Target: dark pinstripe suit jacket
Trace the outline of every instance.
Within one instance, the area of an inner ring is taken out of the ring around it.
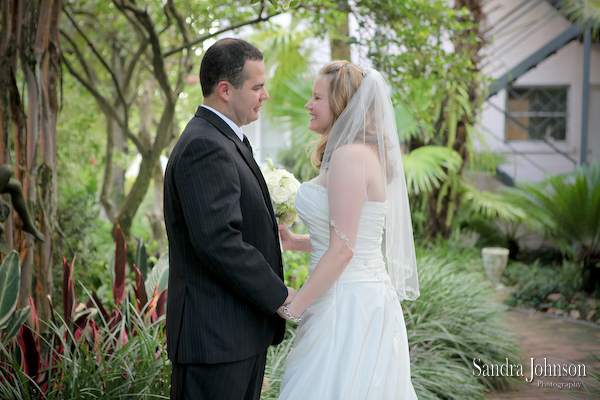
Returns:
[[[175,363],[221,363],[245,359],[264,351],[271,344],[278,344],[283,338],[286,323],[275,313],[287,297],[287,290],[282,280],[283,272],[277,226],[264,179],[251,153],[222,119],[209,110],[200,106],[179,139],[170,156],[165,175],[164,188],[164,212],[169,244],[169,286],[166,319],[168,357]]]

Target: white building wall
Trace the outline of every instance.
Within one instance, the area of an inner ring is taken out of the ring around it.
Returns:
[[[538,181],[543,179],[544,174],[558,174],[571,172],[576,164],[580,162],[582,122],[582,103],[584,47],[582,42],[576,40],[571,42],[514,82],[512,86],[568,86],[567,123],[567,140],[553,143],[557,149],[569,156],[572,160],[562,155],[546,143],[538,141],[505,141],[505,115],[495,107],[504,110],[506,103],[505,89],[488,100],[489,104],[484,104],[481,121],[481,129],[488,138],[488,144],[492,150],[505,153],[510,163],[500,168],[516,180]],[[487,55],[483,62],[484,72],[493,78],[498,78],[556,37],[570,26],[570,22],[556,13],[553,7],[547,1],[493,0],[487,3],[486,10],[492,42],[486,51]],[[597,140],[588,140],[588,157],[600,155],[591,149],[600,138],[598,120],[595,115],[600,113],[599,105],[595,102],[591,102],[595,109],[590,108],[590,137]],[[600,85],[600,45],[593,44],[591,58],[590,85]],[[523,3],[527,4],[517,9]]]

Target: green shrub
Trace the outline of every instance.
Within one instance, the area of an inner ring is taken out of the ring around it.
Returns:
[[[485,277],[478,249],[463,249],[438,246],[437,248],[419,249],[418,265],[421,296],[414,302],[404,302],[411,354],[413,380],[419,399],[481,399],[483,391],[510,387],[515,381],[516,377],[475,377],[474,359],[478,359],[477,364],[505,364],[507,357],[510,364],[521,364],[521,359],[515,337],[507,329],[503,319],[504,308],[495,300],[493,289]]]
[[[309,275],[309,266],[311,257],[311,253],[299,251],[283,251],[284,271],[284,280],[286,285],[295,289],[299,290]],[[308,232],[307,231],[303,224],[295,224],[292,229],[295,233],[299,233],[303,234]]]
[[[548,295],[559,292],[561,284],[560,277],[557,269],[546,267],[541,267],[537,261],[533,265],[529,266],[519,263],[514,263],[508,266],[505,272],[505,281],[515,285],[507,297],[505,301],[509,306],[528,307],[535,307],[545,302]]]
[[[550,237],[556,245],[569,256],[581,265],[584,274],[585,289],[589,292],[600,291],[600,163],[596,162],[588,167],[584,166],[577,167],[573,173],[569,174],[550,177],[540,184],[531,184],[523,185],[522,189],[531,196],[533,209],[539,209],[552,218],[547,226],[550,233]]]
[[[147,325],[143,316],[135,310],[135,306],[129,303],[123,306],[129,315],[128,321],[136,327],[125,338],[119,337],[117,333],[124,332],[125,319],[116,328],[104,320],[85,329],[77,336],[65,327],[66,323],[63,319],[57,318],[56,322],[50,322],[47,327],[50,334],[46,336],[37,336],[32,330],[31,335],[39,339],[37,344],[42,362],[36,374],[30,369],[23,369],[11,350],[4,342],[0,346],[0,382],[0,399],[15,399],[41,398],[50,399],[79,399],[100,398],[113,399],[129,397],[138,399],[169,398],[170,364],[167,360],[164,345],[164,321]],[[44,360],[53,360],[45,366]]]
[[[529,264],[518,262],[509,263],[504,273],[502,281],[509,290],[504,302],[510,307],[530,308],[559,315],[569,315],[574,318],[582,319],[595,323],[600,322],[600,301],[594,298],[584,291],[585,285],[585,274],[578,262],[564,260],[560,263],[552,262],[548,264],[539,259]],[[577,309],[575,313],[570,312]]]

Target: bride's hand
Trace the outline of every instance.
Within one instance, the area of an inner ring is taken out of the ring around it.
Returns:
[[[279,233],[280,237],[281,243],[283,250],[292,250],[292,246],[293,236],[294,234],[286,225],[282,224],[278,224]]]
[[[308,252],[312,252],[312,246],[310,240],[309,234],[297,234],[293,232],[285,225],[279,224],[278,226],[281,244],[283,250],[292,250]]]
[[[279,308],[277,312],[280,317],[286,320],[298,323],[302,319],[303,313],[298,316],[297,317],[291,309],[292,305],[293,304],[289,303],[288,303]]]

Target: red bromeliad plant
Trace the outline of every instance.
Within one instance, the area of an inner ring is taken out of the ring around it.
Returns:
[[[113,301],[106,307],[94,291],[90,292],[88,302],[77,305],[77,299],[73,278],[74,259],[70,264],[63,258],[63,317],[56,313],[51,304],[52,320],[45,323],[49,332],[42,333],[36,312],[32,304],[29,319],[21,327],[12,343],[3,342],[0,357],[0,398],[17,396],[23,398],[76,398],[89,396],[92,392],[101,395],[135,395],[139,393],[163,392],[168,391],[165,375],[169,366],[166,360],[164,333],[164,319],[168,266],[164,256],[145,280],[136,265],[132,266],[134,278],[131,291],[127,291],[126,254],[126,245],[123,234],[117,226],[112,288]]]

